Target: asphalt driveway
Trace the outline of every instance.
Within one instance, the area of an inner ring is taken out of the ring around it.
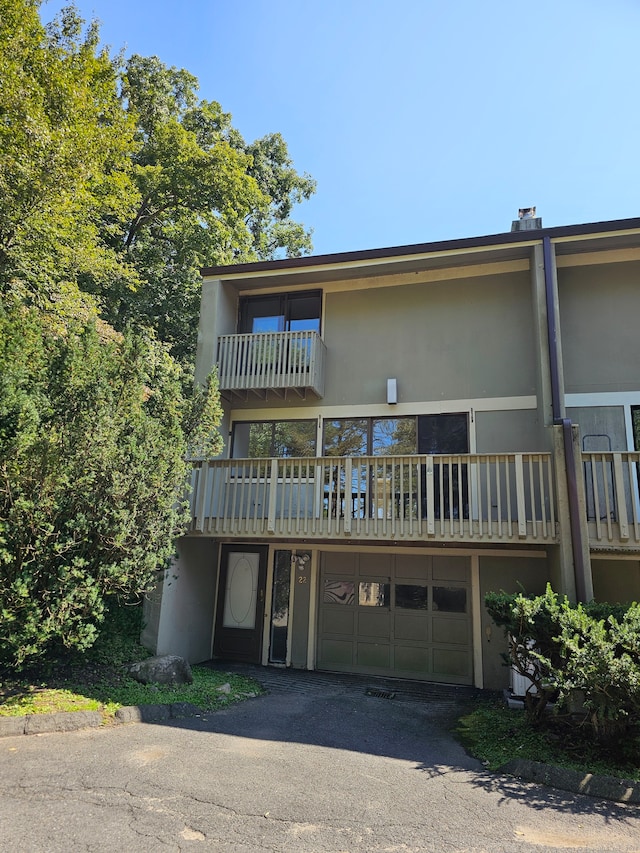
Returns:
[[[447,730],[459,707],[473,699],[472,691],[398,689],[394,699],[379,682],[372,691],[362,679],[327,676],[292,678],[272,673],[269,694],[209,715],[159,724],[137,724],[67,733],[2,738],[0,742],[0,850],[13,852],[102,851],[298,851],[320,853],[324,851],[410,853],[414,851],[483,851],[513,853],[551,850],[640,852],[640,807],[610,803],[489,774],[454,741]]]

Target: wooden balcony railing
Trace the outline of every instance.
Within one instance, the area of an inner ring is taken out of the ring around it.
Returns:
[[[214,460],[194,463],[192,501],[193,530],[217,536],[341,539],[346,538],[379,541],[413,541],[551,543],[557,541],[551,454],[490,454],[492,455],[292,458]]]
[[[590,546],[594,549],[605,549],[616,548],[637,550],[640,545],[640,507],[639,490],[640,452],[598,452],[581,454],[584,476],[586,509]]]
[[[307,391],[321,398],[324,393],[324,369],[326,348],[319,335],[312,331],[297,331],[250,334],[226,335],[219,337],[217,354],[219,385],[221,391],[244,395],[250,392],[261,394],[271,391],[284,394],[289,388],[304,397]]]

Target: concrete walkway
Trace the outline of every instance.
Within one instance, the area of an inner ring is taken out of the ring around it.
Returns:
[[[244,853],[259,851],[409,853],[420,851],[449,851],[523,853],[544,850],[611,851],[640,852],[640,810],[487,773],[450,737],[448,727],[464,698],[458,688],[431,688],[431,699],[411,694],[429,686],[399,688],[394,700],[368,688],[363,679],[317,674],[293,674],[264,669],[261,674],[269,693],[219,712],[181,720],[1,739],[0,749],[0,850],[54,853],[72,851],[214,851]]]

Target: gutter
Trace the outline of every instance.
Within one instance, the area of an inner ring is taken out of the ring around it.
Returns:
[[[543,251],[548,340],[551,381],[553,424],[562,426],[565,466],[567,482],[571,538],[577,601],[586,603],[587,597],[586,569],[583,558],[582,527],[580,521],[580,509],[571,418],[562,417],[560,391],[557,328],[557,322],[553,276],[553,256],[550,236],[543,236]]]

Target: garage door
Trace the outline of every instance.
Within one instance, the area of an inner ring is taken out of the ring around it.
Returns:
[[[318,606],[318,636],[316,665],[318,669],[383,675],[471,685],[473,677],[472,632],[471,628],[470,559],[465,557],[327,553],[322,554]]]

